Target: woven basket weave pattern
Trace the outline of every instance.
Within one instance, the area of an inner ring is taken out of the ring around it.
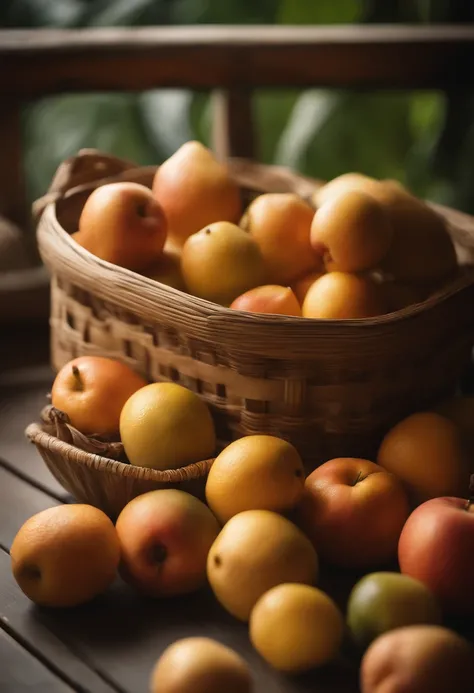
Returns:
[[[188,295],[97,259],[82,249],[65,233],[75,230],[81,206],[96,182],[93,175],[91,184],[73,190],[64,183],[55,203],[46,205],[37,231],[42,255],[52,274],[52,359],[55,369],[81,354],[99,354],[121,359],[152,381],[173,380],[198,393],[213,408],[219,439],[224,443],[244,434],[261,433],[277,434],[295,443],[310,468],[330,457],[342,455],[373,455],[383,433],[406,414],[427,406],[452,391],[470,357],[474,333],[474,285],[472,273],[462,274],[440,295],[392,315],[360,321],[316,321],[276,316],[243,315]],[[258,190],[293,190],[305,195],[318,184],[284,171],[240,163],[233,172],[241,186]],[[474,220],[467,216],[454,214],[455,223],[462,222],[455,235],[468,259],[472,258]],[[131,169],[120,176],[150,184],[150,169]],[[441,210],[451,222],[450,211]]]
[[[91,504],[101,509],[111,517],[116,518],[125,505],[136,496],[149,491],[165,488],[175,488],[188,492],[203,500],[205,493],[205,481],[213,460],[207,460],[176,470],[159,471],[132,466],[84,451],[61,440],[48,432],[46,426],[38,424],[31,424],[26,431],[27,436],[36,446],[48,468],[63,487],[73,495],[77,501]]]

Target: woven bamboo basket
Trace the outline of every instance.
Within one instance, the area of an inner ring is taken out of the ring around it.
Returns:
[[[63,487],[78,501],[97,506],[114,520],[126,504],[135,497],[146,492],[158,489],[173,488],[185,491],[203,500],[205,496],[205,482],[213,460],[209,459],[177,469],[161,471],[130,465],[112,457],[122,457],[123,448],[120,443],[106,443],[87,438],[67,424],[59,411],[47,406],[42,414],[42,423],[32,423],[26,430],[27,437],[34,443],[50,471]]]
[[[82,354],[101,354],[124,361],[151,381],[172,380],[192,389],[206,401],[213,412],[220,441],[224,444],[243,435],[258,433],[276,434],[292,442],[300,451],[308,469],[334,456],[373,456],[384,433],[401,418],[452,393],[470,357],[474,338],[474,273],[469,267],[437,294],[420,303],[394,313],[370,319],[334,321],[239,313],[200,299],[94,257],[73,241],[69,234],[76,230],[83,203],[94,188],[114,180],[130,180],[151,186],[155,167],[141,167],[86,149],[60,167],[47,195],[33,208],[39,220],[37,232],[40,253],[52,276],[51,334],[53,366],[57,369],[69,360]],[[259,192],[293,191],[308,199],[320,183],[284,169],[235,160],[228,163],[246,201]],[[437,205],[436,210],[446,218],[462,264],[468,265],[474,261],[474,218]]]

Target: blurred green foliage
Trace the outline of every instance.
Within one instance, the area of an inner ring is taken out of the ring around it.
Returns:
[[[259,90],[255,95],[255,118],[262,161],[290,165],[309,175],[327,179],[348,170],[358,170],[374,176],[397,178],[421,195],[474,212],[474,100],[470,94],[446,94],[434,92],[358,92],[311,89],[306,91],[286,90]],[[180,90],[161,90],[138,94],[102,94],[68,95],[45,99],[29,106],[24,112],[25,160],[30,194],[33,199],[44,192],[58,164],[81,147],[95,147],[141,163],[158,163],[167,157],[184,141],[194,137],[209,143],[211,119],[209,96]],[[474,4],[458,0],[2,0],[0,7],[0,25],[4,27],[65,27],[191,24],[310,24],[400,22],[474,22]]]

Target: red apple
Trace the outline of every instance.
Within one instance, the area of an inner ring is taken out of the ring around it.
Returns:
[[[313,542],[320,556],[332,564],[350,568],[357,568],[382,565],[396,558],[399,537],[409,513],[409,507],[407,497],[400,481],[378,465],[367,460],[354,458],[338,458],[325,463],[310,474],[305,483],[305,493],[299,511],[302,526]]]
[[[201,501],[187,493],[173,489],[162,489],[143,494],[132,500],[122,511],[117,520],[116,528],[121,548],[122,561],[121,572],[125,580],[147,594],[153,596],[169,596],[187,593],[198,589],[206,583],[206,573],[207,555],[220,530],[220,526],[212,513]]]
[[[79,231],[72,236],[83,247],[101,259],[135,271],[143,271],[154,264],[161,257],[167,234],[167,222],[163,209],[153,196],[151,191],[143,185],[131,182],[118,182],[104,185],[94,190],[86,201],[79,220]]]
[[[410,516],[400,537],[398,552],[400,568],[402,572],[418,579],[426,584],[437,597],[443,607],[448,613],[459,614],[474,614],[474,501],[453,497],[442,497],[429,500],[418,507]]]

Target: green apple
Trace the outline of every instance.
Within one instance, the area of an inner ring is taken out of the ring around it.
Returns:
[[[419,580],[394,572],[375,572],[365,576],[354,586],[349,597],[347,613],[348,626],[357,645],[364,649],[376,638],[384,633],[399,627],[422,624],[441,624],[441,610],[434,596]]]

